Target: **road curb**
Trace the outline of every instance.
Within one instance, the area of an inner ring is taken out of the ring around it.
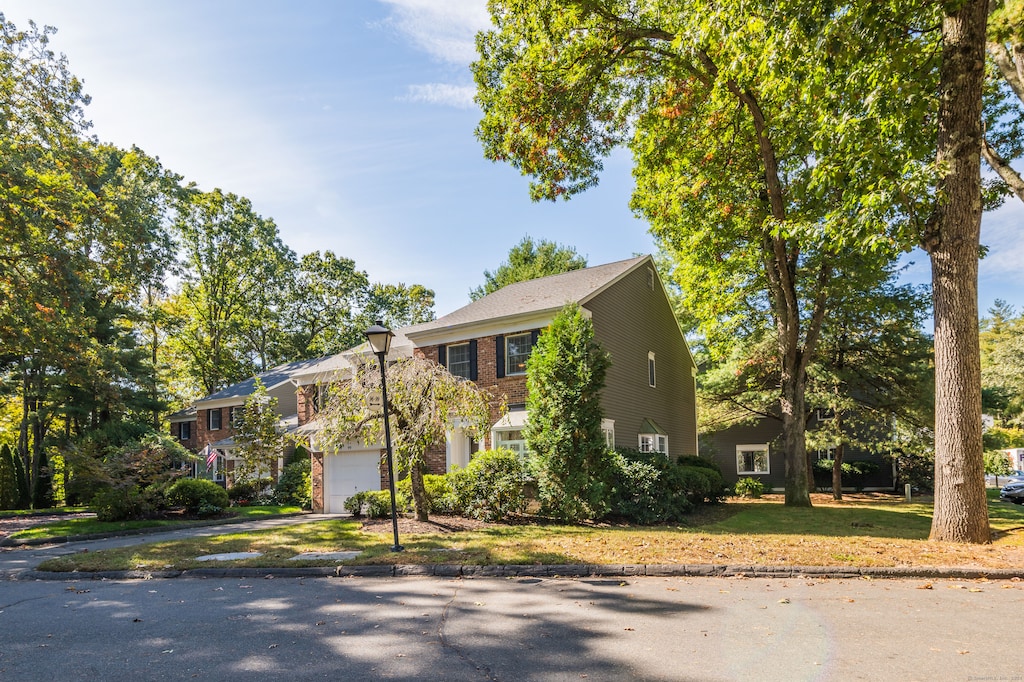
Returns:
[[[700,577],[844,579],[955,579],[1024,580],[1024,569],[989,569],[973,567],[839,567],[815,566],[689,565],[664,564],[636,565],[452,565],[448,564],[398,565],[344,565],[335,567],[217,568],[153,571],[56,572],[34,570],[24,571],[8,577],[21,581],[41,580],[64,581],[95,580],[144,580],[182,578],[289,578],[314,577],[367,578],[434,577],[451,578],[511,578],[515,577],[566,578],[604,577],[621,578],[646,577]]]

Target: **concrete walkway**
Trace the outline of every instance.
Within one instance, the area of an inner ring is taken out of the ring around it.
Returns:
[[[0,548],[0,580],[152,579],[157,578],[198,577],[336,576],[385,577],[418,576],[457,577],[575,577],[599,576],[612,577],[650,576],[671,577],[847,578],[865,577],[884,578],[1024,579],[1024,567],[1011,569],[992,569],[969,567],[868,567],[766,566],[723,564],[615,564],[503,565],[411,564],[321,567],[232,568],[228,567],[158,571],[117,571],[86,573],[59,573],[35,571],[36,567],[46,559],[88,551],[96,551],[161,541],[239,533],[276,528],[343,517],[336,515],[302,514],[291,516],[86,540],[72,540],[56,544]]]

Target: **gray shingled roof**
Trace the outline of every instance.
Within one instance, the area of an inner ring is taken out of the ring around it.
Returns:
[[[512,284],[488,295],[436,320],[402,329],[405,335],[413,339],[419,333],[445,328],[472,324],[500,318],[558,309],[570,302],[581,303],[650,256],[642,256],[621,261]]]
[[[228,387],[197,401],[196,404],[230,398],[245,398],[252,394],[255,387],[256,379],[260,380],[265,387],[269,389],[290,380],[291,375],[322,362],[325,358],[319,357],[314,359],[302,360],[277,366],[256,376]]]

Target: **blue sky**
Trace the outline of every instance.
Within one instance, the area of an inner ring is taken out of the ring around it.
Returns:
[[[134,143],[204,190],[216,187],[248,197],[262,216],[275,219],[284,241],[299,254],[326,249],[351,258],[376,281],[422,284],[436,291],[438,316],[467,303],[469,290],[482,283],[484,270],[495,269],[525,234],[574,246],[593,266],[656,250],[646,227],[627,207],[632,185],[627,155],[610,158],[600,185],[568,202],[534,204],[528,198],[527,181],[509,166],[487,162],[473,134],[480,113],[472,103],[473,85],[468,65],[474,59],[473,34],[488,25],[485,0],[371,0],[351,1],[179,0],[159,3],[130,0],[7,0],[0,11],[21,28],[30,19],[59,28],[50,45],[63,54],[93,100],[87,111],[99,139],[126,147]],[[998,297],[1024,309],[1024,205],[1014,199],[985,218],[982,239],[992,249],[981,265],[980,304],[983,312]],[[910,281],[928,282],[928,258],[918,251],[906,275]]]

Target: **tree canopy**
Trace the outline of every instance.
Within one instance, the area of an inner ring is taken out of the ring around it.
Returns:
[[[476,300],[510,284],[581,269],[587,267],[587,260],[576,253],[574,248],[543,239],[536,242],[527,235],[509,251],[508,258],[493,272],[484,270],[485,283],[470,292],[470,300]]]
[[[616,146],[628,146],[635,158],[633,208],[645,218],[674,266],[671,275],[683,293],[684,303],[706,334],[729,334],[750,315],[768,321],[779,365],[778,407],[785,435],[787,504],[810,505],[804,438],[807,376],[837,285],[835,273],[860,268],[881,272],[897,254],[914,217],[927,207],[932,175],[929,162],[933,129],[927,117],[933,103],[932,38],[904,27],[936,20],[935,14],[913,15],[909,7],[803,2],[783,3],[629,3],[605,2],[490,3],[495,29],[478,35],[479,60],[474,66],[483,118],[477,132],[488,158],[509,162],[531,177],[531,196],[537,199],[567,198],[597,184],[603,160]]]

